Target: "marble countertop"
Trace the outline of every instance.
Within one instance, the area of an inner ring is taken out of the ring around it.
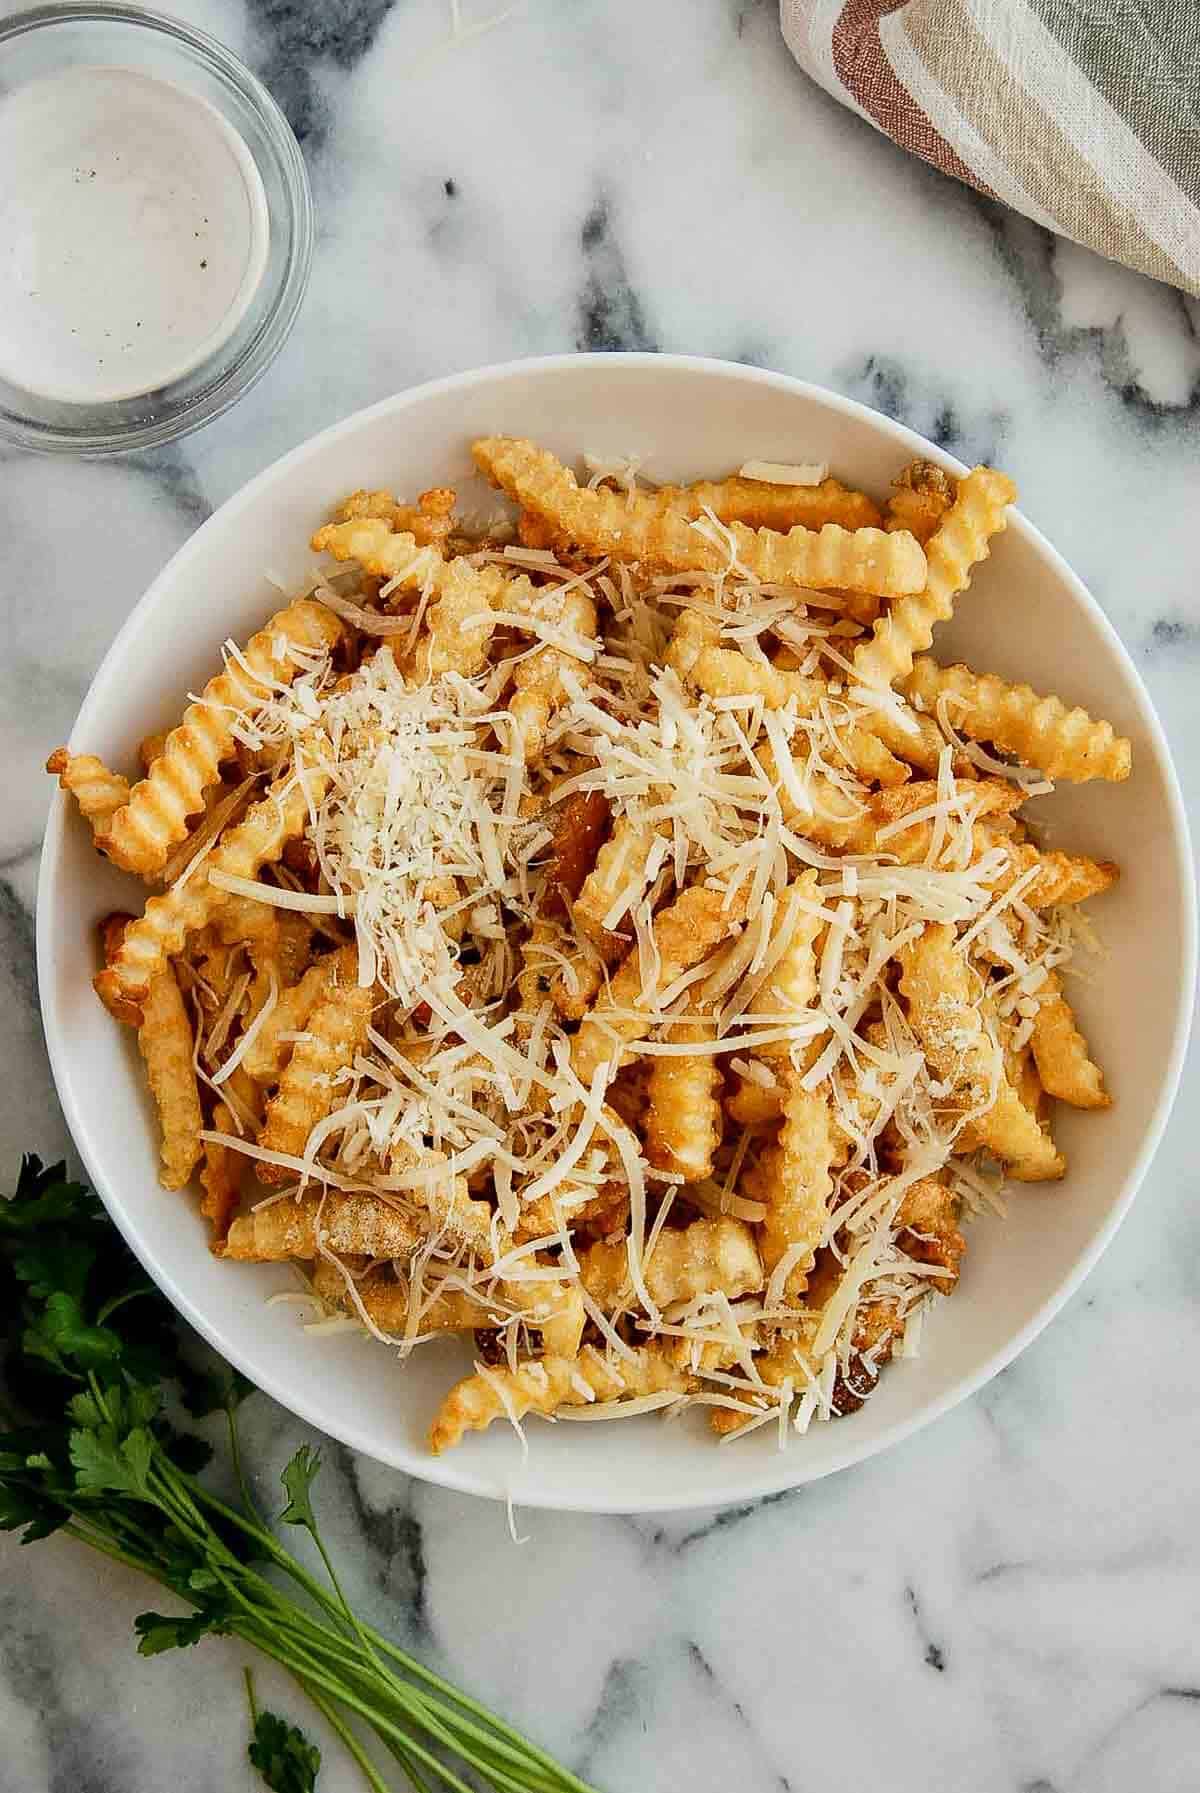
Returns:
[[[7,776],[0,829],[0,1128],[6,1179],[23,1148],[66,1150],[35,1013],[32,914],[48,750],[65,737],[100,654],[150,577],[207,514],[254,473],[318,428],[402,386],[490,360],[567,349],[661,348],[742,359],[823,382],[895,415],[971,460],[994,457],[1018,478],[1024,505],[1087,580],[1135,658],[1166,724],[1193,813],[1200,802],[1200,305],[1062,243],[908,159],[803,79],[786,57],[771,0],[664,0],[640,8],[535,0],[452,48],[440,0],[173,0],[174,9],[223,38],[271,84],[304,143],[320,217],[313,283],[295,334],[266,379],[232,414],[173,449],[103,465],[50,461],[0,449],[0,752]],[[1198,1086],[1191,1083],[1132,1215],[1084,1291],[1015,1366],[925,1434],[860,1469],[744,1509],[650,1521],[528,1514],[516,1548],[501,1508],[407,1481],[334,1446],[322,1484],[334,1542],[362,1607],[612,1793],[942,1788],[980,1793],[1184,1793],[1200,1776],[1200,1627],[1198,1623],[1200,1432],[1193,1384],[1200,1345],[1200,1177],[1188,1128]],[[237,1647],[223,1642],[141,1663],[129,1628],[147,1593],[64,1542],[25,1552],[0,1544],[0,1793],[193,1793],[250,1788]],[[250,1452],[264,1490],[305,1430],[260,1396],[245,1409]],[[331,1744],[323,1793],[359,1785]],[[264,1672],[263,1690],[294,1712],[298,1701]],[[464,24],[480,23],[491,0],[463,1]]]

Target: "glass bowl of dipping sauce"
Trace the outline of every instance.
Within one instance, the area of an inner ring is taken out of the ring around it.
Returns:
[[[58,3],[0,20],[0,435],[29,449],[96,456],[161,444],[197,428],[227,410],[266,370],[291,330],[307,283],[313,244],[313,203],[300,149],[281,111],[261,83],[220,42],[172,18],[133,6]]]

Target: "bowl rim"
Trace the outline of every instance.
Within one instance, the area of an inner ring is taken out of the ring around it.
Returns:
[[[917,1433],[978,1391],[1026,1349],[1074,1295],[1105,1251],[1131,1207],[1164,1132],[1176,1096],[1189,1040],[1197,963],[1197,901],[1186,810],[1166,736],[1136,665],[1104,611],[1058,551],[1018,509],[1008,521],[1045,559],[1101,634],[1117,660],[1164,783],[1174,868],[1180,888],[1183,949],[1178,999],[1159,1091],[1132,1169],[1109,1216],[1052,1294],[1017,1333],[973,1371],[912,1413],[857,1443],[852,1437],[816,1470],[806,1471],[802,1452],[771,1454],[737,1485],[715,1492],[700,1486],[683,1501],[673,1495],[606,1498],[603,1492],[540,1494],[513,1487],[511,1498],[530,1509],[611,1514],[670,1512],[729,1506],[795,1488],[874,1457]],[[237,490],[177,549],[130,612],[101,661],[78,713],[70,738],[85,732],[96,693],[123,658],[124,644],[182,567],[204,552],[206,537],[219,517],[225,523],[306,458],[379,416],[402,413],[425,400],[531,372],[554,374],[592,362],[738,379],[768,386],[867,422],[910,454],[917,452],[961,476],[965,464],[903,424],[828,388],[781,373],[716,358],[641,352],[602,355],[572,353],[507,360],[422,383],[360,409],[302,442]],[[350,1414],[333,1434],[314,1414],[304,1389],[291,1389],[273,1374],[261,1380],[184,1291],[159,1269],[92,1154],[72,1093],[69,1043],[49,995],[57,949],[50,917],[68,810],[64,793],[55,791],[43,842],[37,891],[36,948],[41,1012],[51,1069],[68,1128],[93,1185],[125,1240],[161,1291],[197,1332],[285,1410],[363,1455],[437,1486],[494,1500],[510,1498],[500,1478],[458,1468],[453,1457],[419,1456],[406,1449],[382,1456]]]
[[[286,239],[280,286],[271,309],[263,316],[220,378],[168,414],[146,422],[97,423],[88,427],[46,422],[0,407],[0,440],[34,453],[98,459],[161,446],[177,441],[221,417],[260,382],[289,339],[308,289],[316,235],[315,205],[303,152],[287,118],[268,88],[241,58],[215,35],[170,13],[122,0],[48,0],[0,19],[0,49],[21,37],[65,25],[108,24],[140,29],[193,51],[218,77],[234,88],[257,115],[276,158],[285,198]],[[279,216],[268,219],[268,258],[278,235]]]

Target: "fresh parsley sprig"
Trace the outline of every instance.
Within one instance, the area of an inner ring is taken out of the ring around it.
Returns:
[[[346,1598],[320,1532],[311,1495],[321,1456],[305,1444],[281,1476],[287,1501],[277,1521],[309,1532],[329,1580],[322,1584],[288,1551],[254,1507],[242,1471],[236,1408],[252,1386],[234,1372],[215,1374],[195,1366],[183,1352],[174,1313],[134,1259],[92,1192],[29,1156],[11,1201],[0,1201],[0,1527],[31,1543],[61,1531],[159,1582],[189,1608],[181,1616],[146,1612],[135,1621],[142,1655],[192,1645],[208,1634],[230,1635],[286,1667],[349,1750],[372,1793],[390,1793],[383,1757],[400,1766],[416,1793],[473,1793],[480,1784],[496,1793],[594,1793],[549,1755],[357,1617]],[[310,1793],[321,1756],[299,1731],[253,1704],[250,1761],[278,1793]],[[231,1505],[201,1480],[211,1447],[168,1417],[168,1391],[193,1418],[223,1411],[240,1499]]]

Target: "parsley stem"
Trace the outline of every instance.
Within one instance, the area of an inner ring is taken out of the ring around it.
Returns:
[[[314,1685],[300,1674],[296,1674],[295,1678],[307,1697],[324,1718],[358,1766],[372,1793],[391,1793],[376,1767],[355,1735],[337,1710]]]

